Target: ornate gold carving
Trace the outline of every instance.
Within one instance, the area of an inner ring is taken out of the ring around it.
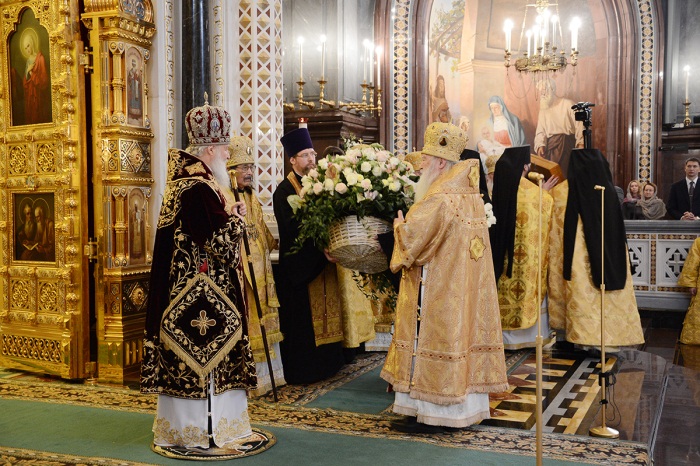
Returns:
[[[44,143],[38,145],[37,150],[37,171],[45,173],[54,172],[56,171],[56,161],[55,146],[52,144],[48,144]]]
[[[27,146],[23,145],[19,146],[10,146],[9,163],[9,174],[12,175],[24,174],[29,173],[29,161],[27,151]]]
[[[57,312],[58,308],[58,299],[59,295],[56,284],[51,282],[44,282],[39,284],[38,297],[38,303],[39,311],[48,312]]]
[[[9,334],[2,334],[1,355],[8,357],[19,357],[25,359],[63,363],[62,345],[60,341],[40,338],[36,338]]]
[[[29,283],[25,280],[11,280],[10,299],[12,310],[29,310],[30,292],[30,288]]]

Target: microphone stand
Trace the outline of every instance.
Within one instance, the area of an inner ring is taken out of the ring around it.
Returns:
[[[535,413],[536,419],[536,466],[542,466],[543,456],[543,434],[542,411],[542,398],[543,394],[542,379],[543,372],[542,367],[543,339],[541,332],[541,289],[542,285],[541,280],[542,235],[542,183],[544,175],[532,172],[528,174],[528,178],[537,183],[539,190],[538,242],[537,267],[537,315],[536,324],[537,328],[536,345],[536,409]]]
[[[257,312],[261,333],[270,379],[274,401],[278,403],[278,397],[274,374],[271,360],[266,331],[263,321],[262,309],[261,307],[252,259],[250,251],[247,229],[244,227],[243,236],[244,249],[247,257],[247,263],[251,281],[255,304],[257,308]],[[236,173],[235,170],[230,170],[233,176],[231,176],[232,189],[234,196],[236,202],[240,202],[240,198],[237,187]],[[245,294],[245,287],[242,293]]]
[[[596,185],[594,189],[601,191],[601,282],[600,287],[601,319],[601,358],[599,380],[599,384],[601,387],[601,415],[602,421],[600,426],[590,428],[589,432],[593,436],[607,438],[619,438],[619,432],[612,428],[606,426],[606,409],[608,402],[606,398],[607,380],[610,375],[605,368],[606,363],[605,342],[605,310],[604,306],[605,294],[604,271],[604,198],[605,186]]]

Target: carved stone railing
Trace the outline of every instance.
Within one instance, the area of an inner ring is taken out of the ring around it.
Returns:
[[[638,307],[642,309],[683,311],[687,309],[690,297],[687,289],[677,286],[677,279],[682,269],[686,257],[693,242],[700,234],[700,222],[672,220],[638,221],[625,221],[630,258],[633,270],[633,281]]]

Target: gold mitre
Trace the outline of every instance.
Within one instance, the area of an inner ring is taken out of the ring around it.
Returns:
[[[255,162],[253,154],[253,142],[248,136],[233,136],[228,147],[230,158],[227,163],[227,167],[230,168],[243,164],[254,164]]]
[[[420,170],[422,162],[422,152],[418,151],[414,151],[409,153],[404,156],[404,161],[410,163],[415,171]]]
[[[487,174],[490,174],[495,172],[495,167],[497,162],[500,158],[500,155],[489,155],[488,157],[487,155],[485,162]]]
[[[448,123],[441,123],[437,122],[429,125],[425,131],[423,152],[421,153],[441,158],[454,162],[459,162],[461,153],[465,149],[467,142],[467,138],[465,132],[458,127]]]

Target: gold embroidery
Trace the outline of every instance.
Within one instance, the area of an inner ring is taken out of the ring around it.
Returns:
[[[470,187],[474,188],[478,188],[479,184],[479,180],[480,174],[479,165],[473,165],[470,167],[470,171],[468,176],[470,183]]]
[[[484,254],[486,247],[483,241],[478,235],[471,239],[469,251],[470,249],[470,255],[473,260],[478,261]]]
[[[206,335],[208,328],[215,325],[216,321],[213,319],[207,319],[207,314],[205,310],[200,310],[200,314],[198,319],[193,319],[190,324],[194,327],[198,327],[201,335]]]
[[[156,418],[154,424],[153,430],[154,434],[154,443],[159,444],[166,444],[190,448],[202,446],[208,446],[209,441],[207,432],[200,428],[193,426],[186,426],[182,431],[172,428],[168,420],[164,418]]]
[[[198,173],[204,174],[206,171],[201,161],[194,164],[184,167],[186,170],[190,175]]]
[[[217,445],[222,446],[240,439],[248,434],[252,433],[249,416],[247,410],[242,413],[240,418],[234,419],[230,421],[227,419],[222,417],[213,431],[213,436]]]

